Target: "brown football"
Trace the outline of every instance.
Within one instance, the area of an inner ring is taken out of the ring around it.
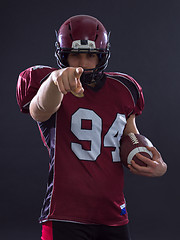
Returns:
[[[146,166],[146,164],[139,159],[137,158],[136,153],[139,153],[151,159],[152,159],[152,152],[147,149],[146,146],[152,147],[153,145],[146,137],[140,134],[130,133],[129,134],[123,137],[122,138],[120,142],[120,157],[123,164],[123,165],[127,167],[129,163],[130,165],[132,160],[134,160],[138,165],[142,166]]]

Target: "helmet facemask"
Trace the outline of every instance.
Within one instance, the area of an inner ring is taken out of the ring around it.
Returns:
[[[107,33],[102,24],[96,19],[92,17],[88,16],[81,15],[77,16],[71,18],[64,23],[60,28],[59,32],[56,32],[56,44],[55,42],[56,49],[55,54],[57,61],[58,66],[61,68],[69,67],[67,59],[70,53],[88,53],[97,54],[99,62],[95,68],[91,69],[84,69],[82,76],[81,74],[81,79],[82,83],[86,84],[90,84],[95,81],[96,83],[100,81],[103,76],[103,72],[107,66],[110,55],[110,49],[109,38],[110,34],[107,35]],[[87,29],[86,25],[81,23],[86,20],[90,21],[89,22],[89,29]],[[90,35],[93,32],[94,36],[94,42],[92,36],[82,36],[86,33]],[[80,30],[78,32],[76,37],[76,29],[78,25]],[[93,31],[90,29],[91,25],[93,27]],[[78,18],[79,22],[76,23]],[[72,31],[74,26],[74,32]],[[81,39],[79,41],[78,36]],[[73,40],[77,38],[78,40]],[[95,45],[99,45],[99,47]],[[100,32],[99,30],[100,27]]]

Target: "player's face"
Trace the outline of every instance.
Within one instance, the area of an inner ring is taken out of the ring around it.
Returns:
[[[90,69],[95,68],[98,63],[98,58],[97,54],[91,53],[70,53],[68,56],[68,63],[70,67],[82,67],[84,69]]]

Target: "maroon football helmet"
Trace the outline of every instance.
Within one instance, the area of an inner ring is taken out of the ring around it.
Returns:
[[[80,53],[94,53],[98,54],[99,62],[95,69],[85,69],[82,78],[83,82],[88,84],[92,82],[92,80],[98,81],[102,78],[103,74],[103,70],[108,66],[108,60],[110,56],[110,50],[109,35],[101,22],[95,18],[91,16],[85,15],[78,15],[70,18],[63,23],[58,32],[56,32],[56,50],[55,55],[57,59],[57,63],[60,68],[68,67],[67,57],[69,53],[73,52]]]

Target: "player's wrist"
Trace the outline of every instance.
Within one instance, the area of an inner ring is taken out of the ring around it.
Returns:
[[[52,72],[49,77],[50,83],[51,83],[58,88],[58,79],[57,75],[58,77],[57,72],[59,70],[56,70]]]

